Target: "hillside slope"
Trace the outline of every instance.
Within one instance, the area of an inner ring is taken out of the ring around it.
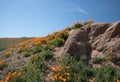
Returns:
[[[0,38],[0,51],[5,49],[6,47],[11,46],[24,41],[32,38]]]
[[[28,40],[27,40],[5,50],[0,52],[0,76],[1,82],[5,82],[3,81],[10,82],[115,82],[119,82],[120,80],[120,27],[120,23],[119,21],[114,23],[101,23],[93,24],[92,25],[93,21],[86,21],[88,22],[80,23],[76,22],[73,26],[66,28],[63,30],[48,35],[44,37],[40,37]]]

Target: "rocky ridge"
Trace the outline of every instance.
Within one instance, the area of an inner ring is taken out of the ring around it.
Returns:
[[[61,52],[57,54],[62,55],[66,53],[67,53],[76,57],[77,57],[83,54],[87,54],[88,58],[89,59],[97,56],[98,57],[105,57],[109,52],[109,50],[111,50],[116,54],[117,58],[116,60],[119,60],[120,58],[120,21],[113,23],[101,23],[95,24],[88,26],[84,26],[80,29],[76,29],[69,32],[69,36],[63,47],[64,48],[60,51]]]

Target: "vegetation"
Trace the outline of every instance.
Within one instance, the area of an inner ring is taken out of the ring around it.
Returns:
[[[20,38],[0,38],[0,51],[5,49],[9,46],[11,46],[18,43],[23,42],[23,41],[31,39],[32,38],[27,38],[24,37]]]
[[[9,65],[5,62],[0,60],[0,70],[2,70]]]
[[[4,52],[4,56],[7,57],[9,57],[11,53],[12,52]]]
[[[103,58],[96,57],[92,59],[93,63],[96,64],[101,64],[105,62],[106,60],[107,59]]]
[[[95,68],[88,62],[90,61],[86,59],[88,58],[84,55],[77,59],[79,59],[80,60],[76,60],[74,57],[70,56],[64,57],[60,59],[59,65],[55,65],[50,68],[48,67],[46,63],[48,63],[55,59],[54,48],[63,46],[69,35],[69,31],[70,31],[73,29],[78,29],[85,25],[89,25],[94,22],[92,21],[88,21],[85,23],[80,23],[76,22],[73,26],[65,29],[61,31],[56,32],[52,34],[50,34],[45,37],[40,37],[32,39],[27,40],[16,45],[13,46],[15,47],[10,48],[4,52],[5,59],[6,58],[8,58],[12,56],[12,52],[16,50],[16,54],[15,55],[19,54],[24,58],[28,57],[29,59],[29,64],[26,66],[22,67],[22,69],[17,69],[13,71],[10,70],[7,74],[5,78],[2,80],[0,80],[0,82],[43,82],[47,81],[45,80],[47,73],[47,71],[51,71],[50,82],[117,82],[115,81],[120,82],[120,69],[119,67],[115,67],[111,65],[105,66],[99,68]],[[101,64],[108,60],[106,59],[102,58],[93,58],[92,60],[93,64]],[[116,57],[116,55],[112,52],[114,51],[109,51],[108,61],[109,60],[114,61]],[[4,68],[8,66],[7,62],[3,61],[0,61],[0,70],[4,70]]]
[[[118,80],[120,76],[120,69],[118,69],[110,65],[108,65],[108,66],[100,68],[95,69],[95,74],[96,82],[116,82],[116,80]]]
[[[30,52],[31,51],[27,51],[26,53],[25,51],[23,56],[25,57],[29,57],[31,55]]]
[[[93,68],[89,63],[86,57],[84,56],[82,57],[81,57],[79,61],[77,61],[72,57],[67,57],[61,60],[61,64],[62,65],[58,66],[52,68],[53,72],[52,81],[55,82],[89,82],[90,80],[94,82],[116,82],[116,80],[119,80],[120,76],[120,69],[118,69],[110,65],[104,67],[98,68]]]
[[[115,53],[111,50],[109,50],[108,59],[113,62],[115,61],[117,57]]]
[[[72,57],[67,57],[61,60],[61,66],[57,66],[56,68],[53,68],[53,77],[52,78],[53,82],[86,82],[90,79],[89,78],[93,76],[92,68],[88,65],[88,62],[86,62],[86,57],[82,57],[79,61],[77,61]]]

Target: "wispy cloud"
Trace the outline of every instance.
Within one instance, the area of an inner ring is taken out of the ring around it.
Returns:
[[[72,5],[71,8],[68,8],[67,11],[72,12],[78,12],[83,14],[87,14],[88,12],[83,9],[78,5],[74,4],[76,5]]]
[[[75,6],[75,10],[81,13],[86,14],[88,13],[83,9],[79,7],[81,6],[75,5]]]

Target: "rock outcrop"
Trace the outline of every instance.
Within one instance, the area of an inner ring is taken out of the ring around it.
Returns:
[[[74,30],[70,32],[69,37],[66,42],[64,46],[64,52],[67,53],[68,53],[75,56],[76,58],[80,58],[77,56],[80,56],[80,54],[87,54],[87,56],[90,56],[91,50],[90,44],[88,42],[89,40],[87,32],[83,30]]]
[[[73,30],[69,32],[69,36],[63,48],[62,50],[61,48],[60,54],[64,54],[67,53],[71,55],[76,57],[77,58],[83,54],[86,54],[88,57],[89,58],[97,56],[100,57],[105,57],[109,52],[109,50],[111,50],[116,54],[117,58],[116,60],[120,58],[120,21],[113,23],[100,23],[94,24],[90,26],[85,26],[80,29]]]

